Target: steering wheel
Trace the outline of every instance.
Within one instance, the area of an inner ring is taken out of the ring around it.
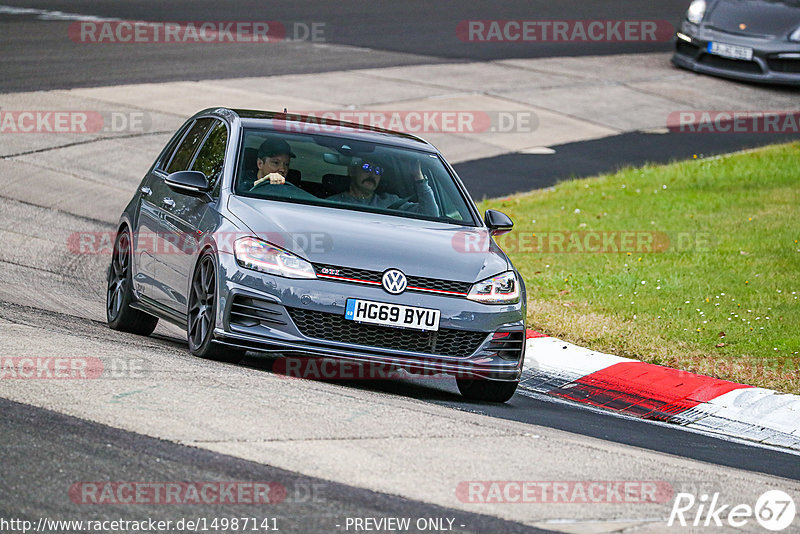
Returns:
[[[400,198],[385,209],[388,209],[395,210],[406,203],[409,202],[412,197],[411,196],[403,198]]]

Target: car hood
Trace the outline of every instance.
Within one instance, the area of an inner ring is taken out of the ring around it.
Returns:
[[[800,2],[789,0],[784,1],[770,0],[722,0],[715,4],[707,16],[705,22],[708,27],[735,34],[754,36],[783,37],[787,36],[800,25]],[[739,26],[743,23],[747,27],[743,29]]]
[[[510,269],[510,264],[505,255],[490,237],[487,228],[456,225],[342,209],[236,196],[230,196],[228,203],[228,209],[256,235],[317,264],[381,271],[396,267],[408,275],[468,282],[477,281]]]

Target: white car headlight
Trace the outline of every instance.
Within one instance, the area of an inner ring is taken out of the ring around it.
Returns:
[[[800,27],[798,27],[794,32],[790,34],[789,39],[790,41],[799,42],[800,42]]]
[[[484,303],[493,304],[512,304],[519,301],[520,294],[519,283],[516,274],[512,271],[508,271],[475,283],[472,287],[467,297],[468,299]]]
[[[234,250],[236,261],[240,266],[266,273],[289,278],[316,278],[313,266],[307,261],[291,253],[262,240],[252,237],[245,237],[237,240],[234,244]]]
[[[705,14],[706,8],[706,0],[693,0],[690,5],[686,13],[686,17],[688,21],[694,24],[699,24],[702,20]]]

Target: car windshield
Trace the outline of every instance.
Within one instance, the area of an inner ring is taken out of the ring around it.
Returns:
[[[475,220],[464,196],[437,154],[334,136],[276,132],[271,130],[245,129],[240,149],[234,193],[241,196],[388,214],[394,216],[424,219],[454,224],[476,226]]]

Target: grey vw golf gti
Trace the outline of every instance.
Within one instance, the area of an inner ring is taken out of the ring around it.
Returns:
[[[511,230],[512,221],[500,212],[487,210],[483,219],[452,168],[432,145],[414,136],[366,126],[277,113],[218,108],[201,111],[184,123],[159,155],[120,218],[108,277],[107,317],[110,328],[149,336],[160,318],[186,328],[190,351],[200,357],[237,362],[247,350],[305,356],[318,356],[368,365],[455,375],[459,391],[469,399],[504,402],[511,398],[519,382],[525,347],[526,290],[519,274],[491,237]]]

